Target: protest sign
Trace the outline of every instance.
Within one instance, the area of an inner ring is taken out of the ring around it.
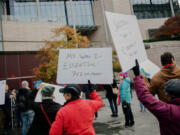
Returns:
[[[33,87],[35,88],[39,87],[42,82],[42,80],[36,80],[38,81],[33,81]]]
[[[147,60],[142,63],[140,63],[140,67],[144,69],[144,71],[150,75],[150,78],[152,78],[156,73],[160,71],[160,68],[152,62],[149,60]]]
[[[53,94],[54,98],[53,101],[62,105],[64,104],[65,100],[63,94],[59,92],[59,89],[64,87],[56,85],[45,83],[41,83],[44,84],[46,86],[50,86],[55,87],[55,90]],[[41,89],[40,89],[37,94],[36,99],[35,97],[35,102],[42,102],[42,100]]]
[[[61,49],[60,51],[58,64],[57,79],[58,84],[87,84],[89,79],[93,84],[111,84],[113,79],[112,60],[112,48],[89,48],[87,49]]]
[[[125,15],[116,13],[106,12],[106,16],[109,27],[113,41],[115,47],[117,52],[118,56],[122,69],[123,72],[125,72],[135,66],[135,59],[138,59],[139,63],[141,63],[147,60],[147,55],[144,46],[142,38],[140,32],[136,16],[132,15]]]
[[[6,104],[5,103],[5,94],[6,84],[6,80],[2,80],[4,81],[0,81],[0,105]]]

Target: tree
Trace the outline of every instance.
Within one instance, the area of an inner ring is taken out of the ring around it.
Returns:
[[[67,26],[64,26],[64,27],[53,29],[52,32],[54,32],[56,40],[54,41],[46,41],[46,46],[40,50],[40,54],[39,52],[36,57],[39,59],[40,59],[41,62],[39,66],[33,69],[33,72],[36,77],[36,79],[42,80],[44,82],[56,82],[57,69],[58,59],[59,52],[58,49],[65,48],[76,48],[76,45],[78,45],[78,48],[87,48],[89,44],[89,41],[87,37],[85,36],[80,35],[80,33],[75,34],[73,29]]]
[[[159,28],[155,34],[155,38],[176,38],[180,36],[180,15],[177,15],[177,16],[169,18],[167,21],[165,21],[164,25],[163,25]]]
[[[116,72],[121,72],[121,68],[118,57],[117,58],[117,53],[114,49],[112,53],[113,55],[113,71]]]

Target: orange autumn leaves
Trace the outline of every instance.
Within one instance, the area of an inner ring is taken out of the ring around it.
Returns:
[[[171,38],[178,37],[180,34],[180,15],[177,15],[174,17],[169,18],[166,22],[165,20],[164,26],[163,24],[158,30],[155,35],[156,38]]]
[[[54,82],[55,84],[56,80],[57,68],[59,51],[58,50],[62,48],[76,48],[76,45],[78,45],[78,48],[87,48],[89,44],[89,41],[87,37],[85,36],[80,35],[80,33],[74,34],[74,30],[71,28],[67,26],[65,26],[63,27],[54,29],[51,31],[55,33],[54,37],[57,38],[53,41],[46,41],[46,46],[40,50],[40,54],[39,52],[36,57],[39,59],[40,59],[41,62],[39,66],[33,69],[34,74],[36,77],[36,79],[41,80],[44,82]]]

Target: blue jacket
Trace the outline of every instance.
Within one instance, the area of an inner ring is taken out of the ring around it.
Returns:
[[[131,81],[130,78],[126,77],[122,82],[120,85],[120,99],[122,104],[124,100],[128,103],[131,103],[132,98],[131,100],[131,94],[130,81]]]

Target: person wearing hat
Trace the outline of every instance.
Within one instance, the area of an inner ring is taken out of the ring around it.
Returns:
[[[138,98],[149,111],[157,118],[159,122],[160,130],[161,135],[180,135],[180,111],[180,80],[178,79],[172,79],[166,82],[164,86],[166,94],[166,95],[170,95],[171,98],[168,103],[165,102],[157,99],[151,94],[150,93],[143,79],[140,75],[139,66],[137,59],[136,61],[136,65],[133,69],[133,71],[136,77],[134,78],[134,82],[136,93]]]
[[[130,83],[131,81],[129,77],[128,76],[127,72],[121,72],[120,74],[123,78],[121,83],[120,86],[120,98],[122,105],[123,112],[125,116],[125,124],[124,126],[126,127],[133,126],[135,122],[134,121],[133,112],[132,114],[131,105],[131,100],[132,102],[131,95],[131,90]]]
[[[55,122],[52,125],[49,134],[52,135],[95,135],[95,132],[93,126],[93,121],[95,113],[96,112],[103,106],[103,102],[101,98],[91,86],[90,82],[89,81],[90,89],[90,100],[84,100],[79,98],[80,94],[81,91],[79,86],[75,84],[71,84],[62,89],[60,89],[60,92],[64,94],[64,99],[65,97],[66,102],[62,108],[58,111]]]
[[[42,88],[41,92],[42,98],[42,102],[39,103],[35,102],[32,103],[32,107],[35,113],[34,119],[32,124],[29,130],[28,135],[49,135],[49,131],[51,126],[51,123],[55,120],[56,114],[61,107],[61,105],[53,101],[53,95],[55,88],[51,86],[46,86],[40,85],[40,87],[39,88],[34,90],[34,93],[37,93],[37,90]]]

